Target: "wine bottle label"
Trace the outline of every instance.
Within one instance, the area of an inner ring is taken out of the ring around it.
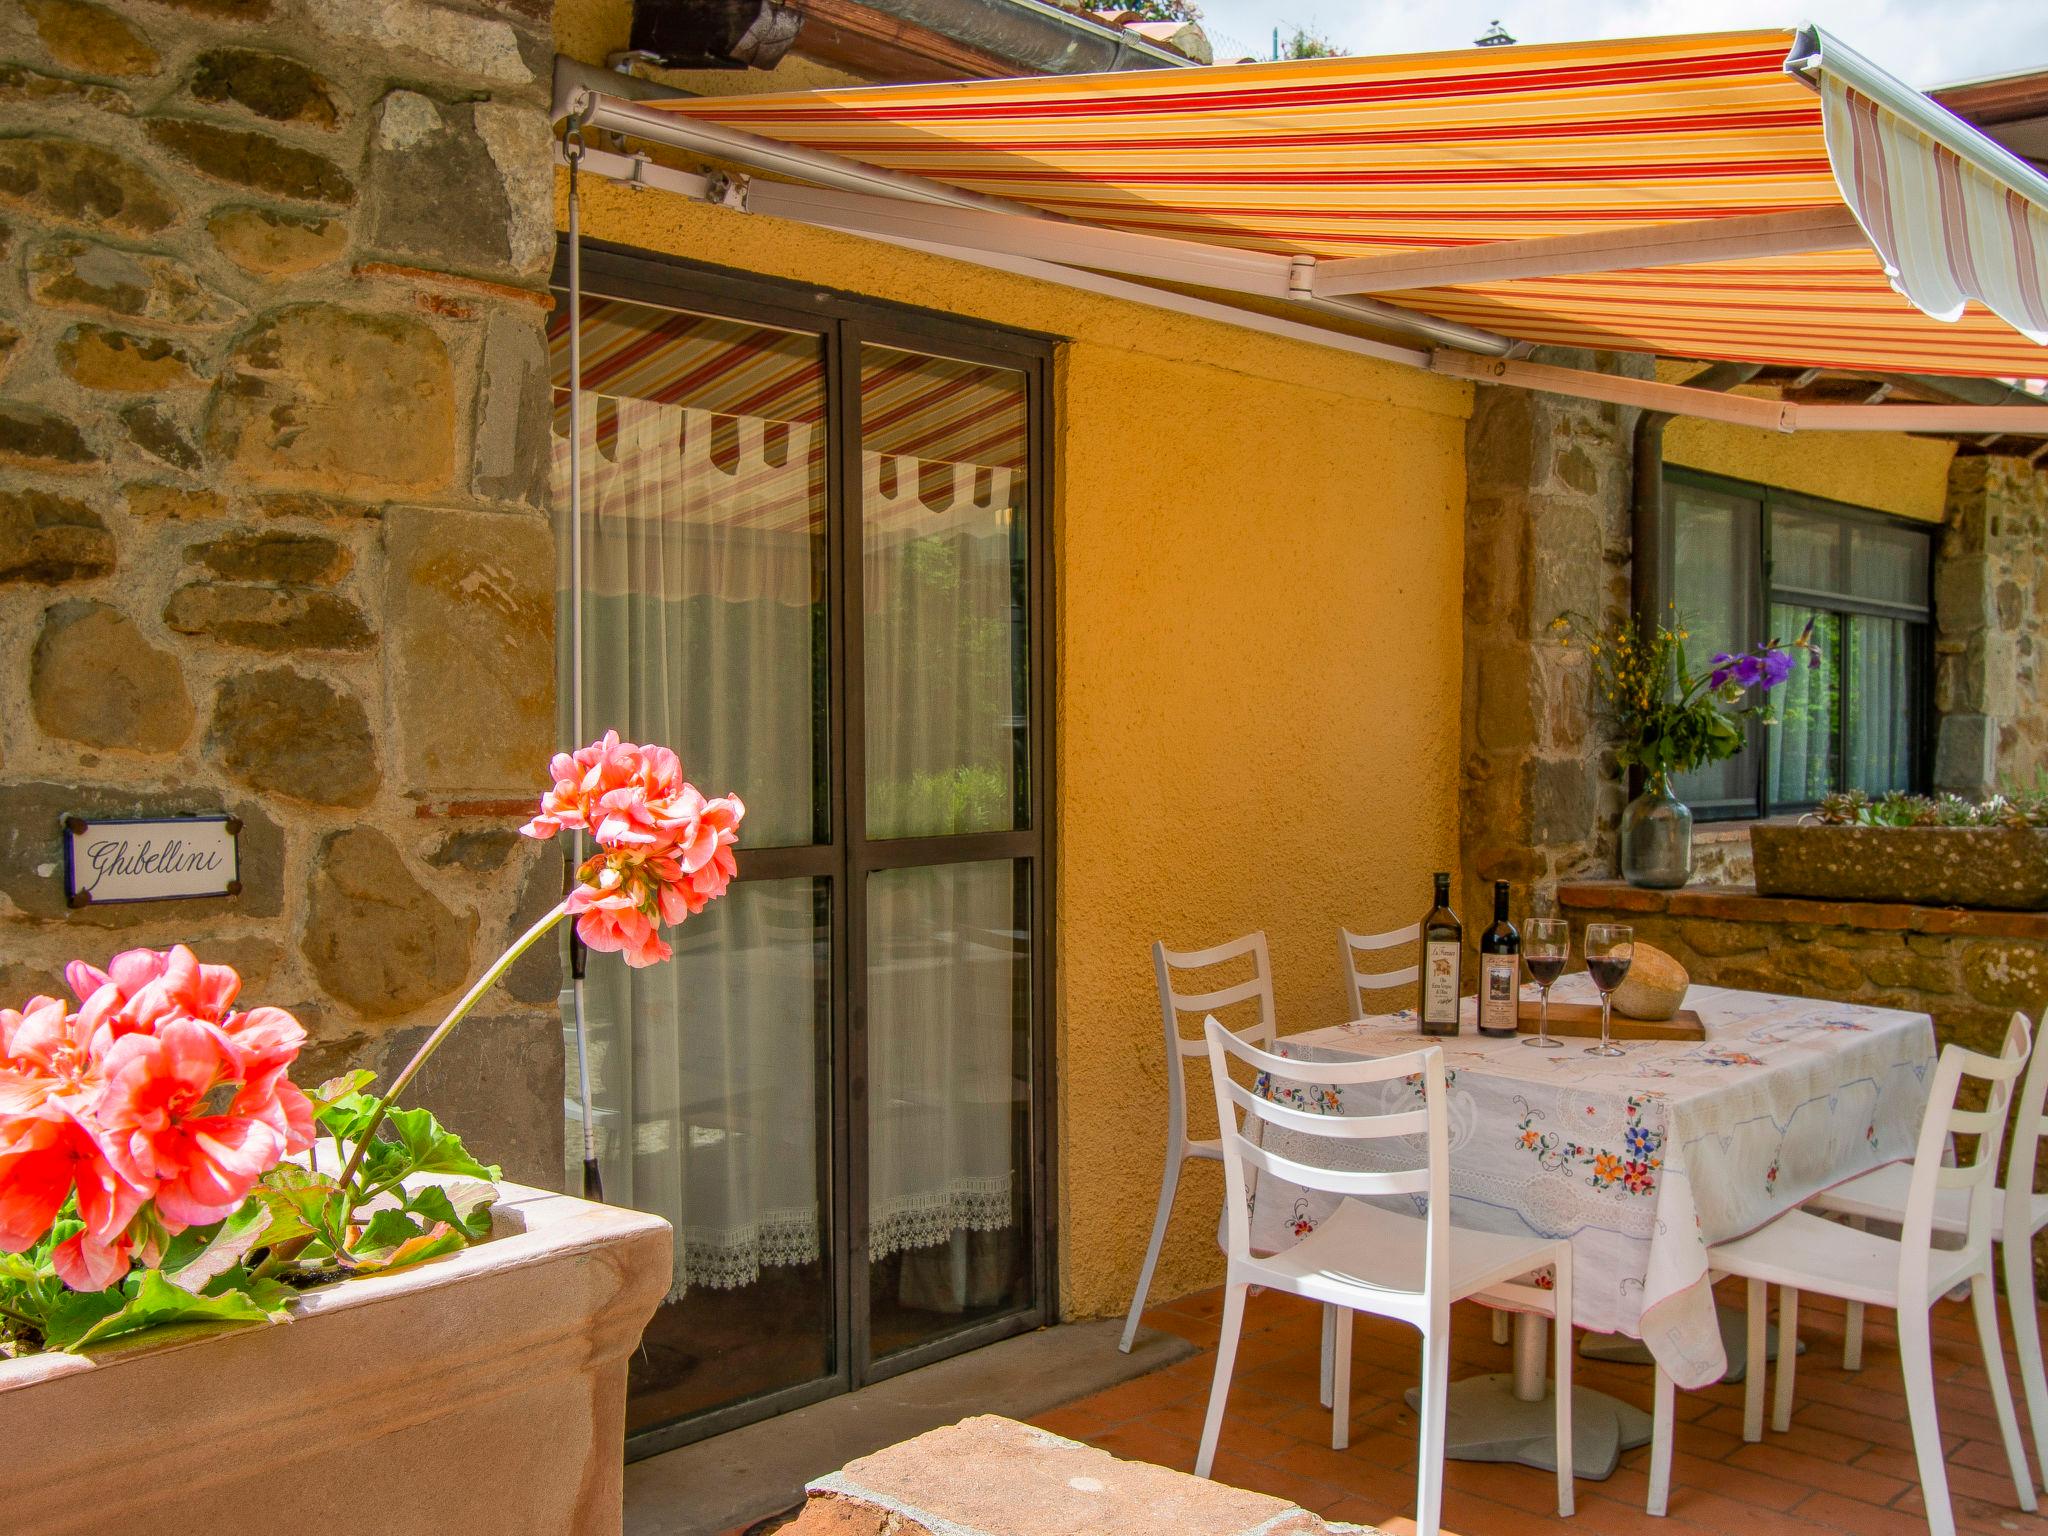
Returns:
[[[1519,956],[1488,954],[1481,957],[1482,972],[1479,999],[1479,1027],[1484,1033],[1513,1034],[1517,1028],[1519,980]]]
[[[1456,1026],[1458,1020],[1460,944],[1448,941],[1435,941],[1425,945],[1422,997],[1422,1016],[1425,1023]]]

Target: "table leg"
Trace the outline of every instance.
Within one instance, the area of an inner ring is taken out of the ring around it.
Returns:
[[[1459,1460],[1512,1462],[1544,1470],[1555,1470],[1555,1426],[1545,1365],[1549,1320],[1534,1314],[1514,1314],[1514,1371],[1451,1382],[1447,1400],[1446,1457]],[[1622,1451],[1649,1443],[1652,1431],[1651,1415],[1606,1394],[1575,1384],[1573,1398],[1573,1455],[1577,1477],[1601,1481],[1612,1475]],[[1419,1406],[1418,1390],[1406,1394],[1410,1408]]]

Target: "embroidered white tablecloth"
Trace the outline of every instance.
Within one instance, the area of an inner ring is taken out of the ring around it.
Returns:
[[[1276,1049],[1303,1062],[1394,1054],[1440,1043],[1445,1049],[1454,1222],[1508,1234],[1569,1238],[1573,1246],[1576,1323],[1590,1330],[1640,1337],[1681,1386],[1694,1389],[1718,1379],[1727,1366],[1707,1276],[1706,1247],[1754,1230],[1824,1188],[1913,1153],[1935,1055],[1932,1021],[1924,1014],[1694,985],[1685,1000],[1707,1026],[1705,1043],[1624,1041],[1620,1059],[1587,1056],[1578,1037],[1549,1052],[1477,1035],[1468,1004],[1462,1034],[1448,1039],[1421,1036],[1412,1011],[1283,1037]],[[1339,1198],[1260,1174],[1252,1192],[1252,1242],[1262,1252],[1288,1247],[1329,1214]],[[1266,1126],[1264,1142],[1282,1155],[1330,1167],[1414,1167],[1419,1139],[1340,1144]],[[1419,1085],[1392,1083],[1345,1090],[1344,1107],[1384,1113],[1413,1101]],[[1311,1070],[1302,1082],[1274,1081],[1264,1091],[1298,1107],[1328,1110],[1337,1090],[1315,1084]],[[1581,972],[1559,980],[1554,1001],[1598,1001],[1589,978]]]

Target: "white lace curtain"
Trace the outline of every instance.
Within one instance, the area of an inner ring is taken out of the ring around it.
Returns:
[[[636,400],[585,396],[582,411],[584,730],[673,745],[706,793],[738,792],[749,805],[740,850],[812,841],[818,649],[822,467],[810,425],[779,425]],[[635,972],[610,955],[590,956],[585,1001],[606,1197],[668,1218],[676,1230],[675,1290],[749,1285],[764,1267],[815,1262],[824,1225],[818,1105],[828,1083],[829,933],[809,880],[735,883],[725,898],[675,932],[676,962]],[[873,876],[869,899],[870,1256],[946,1242],[960,1231],[1003,1228],[1015,1219],[1011,1099],[1017,913],[1010,865],[996,862]],[[865,550],[870,678],[917,678],[932,668],[966,666],[946,652],[977,614],[1007,615],[1007,560],[991,509],[1007,505],[1009,484],[973,466],[951,466],[956,499],[923,519],[880,518]],[[872,776],[895,786],[915,782],[922,763],[990,762],[988,685],[968,680],[933,719],[929,689],[899,700],[870,689],[871,721],[900,705],[923,714],[914,731],[869,731]],[[567,439],[556,437],[563,727],[569,735]],[[933,544],[946,545],[959,580],[914,580],[910,562],[931,563]],[[931,471],[903,459],[890,477],[914,489]]]

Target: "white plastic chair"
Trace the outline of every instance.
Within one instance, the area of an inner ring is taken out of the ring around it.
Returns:
[[[1151,947],[1164,1028],[1168,1094],[1167,1147],[1154,1224],[1119,1346],[1121,1352],[1130,1353],[1160,1255],[1184,1162],[1189,1159],[1221,1160],[1219,1140],[1190,1140],[1187,1135],[1187,1104],[1183,1060],[1206,1055],[1206,1044],[1199,1038],[1182,1038],[1179,1025],[1180,1014],[1202,1014],[1256,1000],[1259,1006],[1259,1019],[1239,1032],[1256,1045],[1271,1048],[1276,1030],[1272,975],[1265,933],[1257,932],[1202,950],[1182,952],[1167,949],[1161,941]],[[1255,974],[1249,979],[1219,989],[1197,992],[1177,992],[1175,973],[1208,969],[1250,956]]]
[[[1420,962],[1385,971],[1360,971],[1358,964],[1360,958],[1421,941],[1421,924],[1417,924],[1375,935],[1360,935],[1340,926],[1340,962],[1347,980],[1347,999],[1356,1006],[1359,1017],[1371,1016],[1379,999],[1374,995],[1419,981]]]
[[[2044,1375],[2033,1254],[2033,1237],[2048,1225],[2048,1194],[2034,1193],[2037,1152],[2043,1129],[2044,1099],[2048,1099],[2048,1052],[2033,1050],[2010,1127],[2011,1145],[2006,1162],[2004,1184],[1992,1206],[1991,1242],[1999,1247],[2031,1430],[2042,1475],[2048,1478],[2048,1380]],[[1910,1191],[1911,1167],[1893,1163],[1808,1199],[1804,1208],[1844,1216],[1859,1226],[1871,1220],[1902,1223]],[[1945,1234],[1967,1234],[1969,1202],[1964,1190],[1943,1188],[1936,1192],[1932,1230]],[[1860,1369],[1863,1307],[1852,1303],[1845,1324],[1844,1369]],[[2027,1021],[2016,1015],[2011,1029],[2019,1030]]]
[[[1440,1536],[1452,1302],[1489,1293],[1498,1303],[1555,1311],[1555,1424],[1559,1513],[1573,1513],[1571,1269],[1570,1243],[1454,1229],[1450,1220],[1444,1061],[1440,1046],[1380,1059],[1305,1064],[1250,1045],[1211,1018],[1204,1021],[1226,1180],[1227,1277],[1216,1368],[1194,1471],[1209,1476],[1218,1443],[1250,1286],[1286,1291],[1337,1309],[1332,1446],[1340,1451],[1348,1445],[1353,1311],[1404,1321],[1421,1331],[1423,1348],[1416,1536]],[[1299,1186],[1351,1197],[1426,1196],[1427,1213],[1419,1218],[1346,1199],[1310,1235],[1276,1255],[1257,1257],[1250,1248],[1247,1167]],[[1277,1103],[1231,1079],[1233,1059],[1272,1079],[1346,1087],[1418,1079],[1421,1105],[1384,1114],[1316,1113]],[[1249,1132],[1270,1126],[1339,1143],[1413,1137],[1422,1143],[1422,1165],[1397,1171],[1342,1170],[1299,1162],[1265,1149]],[[1514,1282],[1546,1265],[1555,1269],[1552,1290]]]
[[[1846,1300],[1896,1309],[1901,1362],[1928,1523],[1935,1536],[1953,1536],[1955,1527],[1936,1412],[1929,1312],[1933,1302],[1965,1282],[1969,1285],[1987,1376],[2021,1509],[2034,1512],[2037,1502],[2019,1433],[1999,1336],[1990,1249],[1995,1173],[2012,1086],[2026,1068],[2031,1036],[2023,1016],[2015,1015],[2003,1055],[1995,1058],[1950,1044],[1939,1058],[1911,1170],[1899,1237],[1890,1238],[1840,1225],[1803,1209],[1791,1211],[1745,1237],[1709,1249],[1709,1270],[1748,1280],[1747,1359],[1744,1436],[1752,1442],[1762,1438],[1766,1286],[1781,1286],[1774,1424],[1788,1428],[1797,1356],[1796,1335],[1799,1292],[1812,1291]],[[1935,1203],[1949,1191],[1966,1206],[1960,1248],[1932,1246]],[[1669,1484],[1671,1437],[1667,1432],[1653,1440],[1650,1508],[1657,1513]],[[1965,1075],[1989,1083],[1987,1106],[1978,1112],[1958,1108],[1958,1089]],[[1943,1167],[1944,1151],[1954,1133],[1979,1137],[1970,1163]],[[1671,1383],[1660,1366],[1657,1378],[1657,1419],[1669,1425]]]

